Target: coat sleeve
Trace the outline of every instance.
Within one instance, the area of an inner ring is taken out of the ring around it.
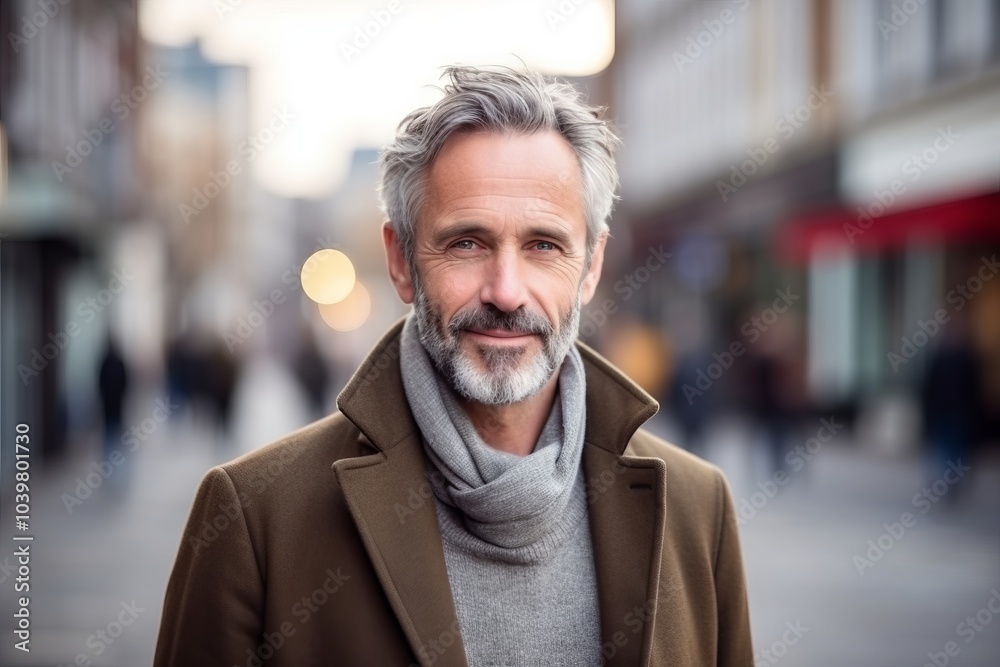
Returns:
[[[192,667],[243,664],[247,658],[247,651],[255,652],[262,632],[263,582],[251,542],[239,496],[229,474],[219,466],[206,473],[198,489],[167,588],[153,667]]]
[[[715,565],[715,577],[718,619],[718,657],[717,664],[721,667],[750,667],[754,664],[746,586],[738,528],[731,492],[722,473],[718,471],[717,476],[722,509]]]

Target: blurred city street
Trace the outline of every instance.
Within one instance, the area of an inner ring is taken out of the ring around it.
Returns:
[[[919,460],[877,460],[845,437],[831,441],[764,502],[752,495],[769,481],[763,453],[754,447],[739,424],[733,423],[714,432],[705,455],[726,469],[738,506],[743,499],[761,506],[754,515],[744,506],[743,534],[757,665],[836,667],[844,665],[919,666],[954,640],[962,652],[949,663],[966,667],[991,667],[1000,653],[1000,617],[969,640],[956,634],[956,625],[983,609],[1000,584],[1000,462],[985,463],[960,482],[963,494],[954,505],[945,506],[946,497],[923,516],[910,502],[925,484]],[[41,667],[72,665],[79,655],[104,667],[137,667],[151,663],[166,582],[197,483],[207,469],[305,423],[296,405],[293,378],[277,368],[261,368],[245,374],[234,415],[234,431],[243,434],[240,446],[217,447],[212,432],[182,417],[163,426],[127,459],[127,484],[110,477],[70,514],[63,499],[93,467],[91,461],[80,460],[49,473],[37,482],[32,569],[33,651],[25,656],[3,641],[0,662]],[[853,561],[909,508],[918,520],[862,577]],[[100,638],[99,629],[110,633],[125,608],[138,612],[118,637]],[[9,637],[14,598],[4,597],[4,635]],[[6,521],[0,543],[10,544]],[[663,423],[654,418],[652,428],[662,430]],[[291,392],[274,391],[284,384]]]
[[[1000,661],[1000,410],[1000,0],[512,0],[480,4],[451,0],[4,0],[0,8],[0,456],[0,666],[142,667],[151,664],[167,581],[197,485],[206,471],[332,412],[336,395],[387,328],[409,311],[407,287],[385,271],[400,230],[425,230],[432,172],[452,139],[412,163],[413,206],[394,205],[386,148],[421,130],[411,113],[442,101],[456,71],[542,75],[546,123],[499,124],[510,140],[557,132],[579,158],[586,215],[571,214],[599,254],[600,280],[578,282],[579,338],[661,403],[649,429],[722,467],[730,482],[743,541],[757,666],[995,667]],[[506,309],[548,312],[543,241],[532,226],[520,253],[483,253],[476,277],[456,276],[470,306],[496,306],[509,277],[521,296]],[[551,91],[578,100],[602,147],[580,151]],[[31,653],[15,649],[17,623],[32,628]],[[571,161],[554,182],[571,202]],[[18,561],[17,549],[30,550],[30,592]],[[457,125],[458,136],[484,129],[472,120]],[[455,239],[442,253],[484,239]],[[416,254],[405,269],[421,274]]]

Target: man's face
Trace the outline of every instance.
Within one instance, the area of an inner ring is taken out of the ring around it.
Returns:
[[[581,305],[591,300],[600,274],[605,239],[602,235],[586,266],[586,226],[579,165],[572,147],[555,131],[523,136],[471,133],[456,134],[446,142],[429,169],[425,185],[426,200],[416,224],[412,271],[403,256],[392,228],[387,225],[384,232],[391,277],[402,300],[414,303],[421,339],[437,367],[461,396],[489,405],[518,403],[534,395],[551,379],[577,335]]]

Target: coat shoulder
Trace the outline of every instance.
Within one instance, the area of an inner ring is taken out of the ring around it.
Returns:
[[[337,527],[338,535],[346,534],[350,523],[333,466],[339,459],[371,456],[384,457],[361,434],[358,428],[341,413],[334,413],[231,461],[212,468],[204,476],[195,500],[196,510],[211,520],[223,515],[233,518],[235,523],[243,525],[258,566],[264,573],[276,558],[270,553],[283,544],[308,544],[317,522]]]
[[[333,478],[332,465],[340,459],[378,454],[377,450],[364,437],[356,426],[338,411],[307,425],[255,450],[214,468],[209,474],[220,470],[226,473],[242,496],[246,494],[271,499],[286,498],[297,493],[315,492],[315,484],[306,480],[316,480],[316,472],[327,470]]]

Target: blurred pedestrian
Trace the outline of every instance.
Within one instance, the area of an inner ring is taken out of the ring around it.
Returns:
[[[714,361],[708,351],[703,348],[699,350],[683,353],[678,361],[668,386],[667,401],[670,410],[680,427],[680,445],[689,451],[704,456],[706,451],[705,432],[706,426],[718,407],[718,393],[707,390],[694,391],[699,387],[700,373]]]
[[[956,313],[952,321],[944,325],[939,346],[930,352],[930,358],[922,383],[921,394],[927,452],[929,484],[942,478],[950,463],[957,463],[961,458],[963,464],[969,465],[981,418],[981,379],[976,354],[968,333],[967,323],[961,313]],[[949,502],[955,502],[963,488],[952,488],[947,495]],[[967,487],[969,482],[964,482],[958,487]]]
[[[129,387],[129,372],[119,347],[113,336],[109,334],[106,339],[99,370],[99,394],[102,407],[103,427],[103,455],[106,460],[110,456],[112,450],[120,448],[123,434],[123,417],[124,405]]]
[[[296,351],[292,361],[293,371],[308,399],[311,412],[315,419],[329,413],[325,401],[330,374],[326,359],[322,355],[316,342],[314,334],[310,326],[302,326],[301,331],[301,342]]]
[[[239,371],[239,361],[229,350],[222,339],[213,338],[204,351],[205,358],[198,388],[207,400],[215,427],[215,444],[227,443],[230,432],[233,402]]]

